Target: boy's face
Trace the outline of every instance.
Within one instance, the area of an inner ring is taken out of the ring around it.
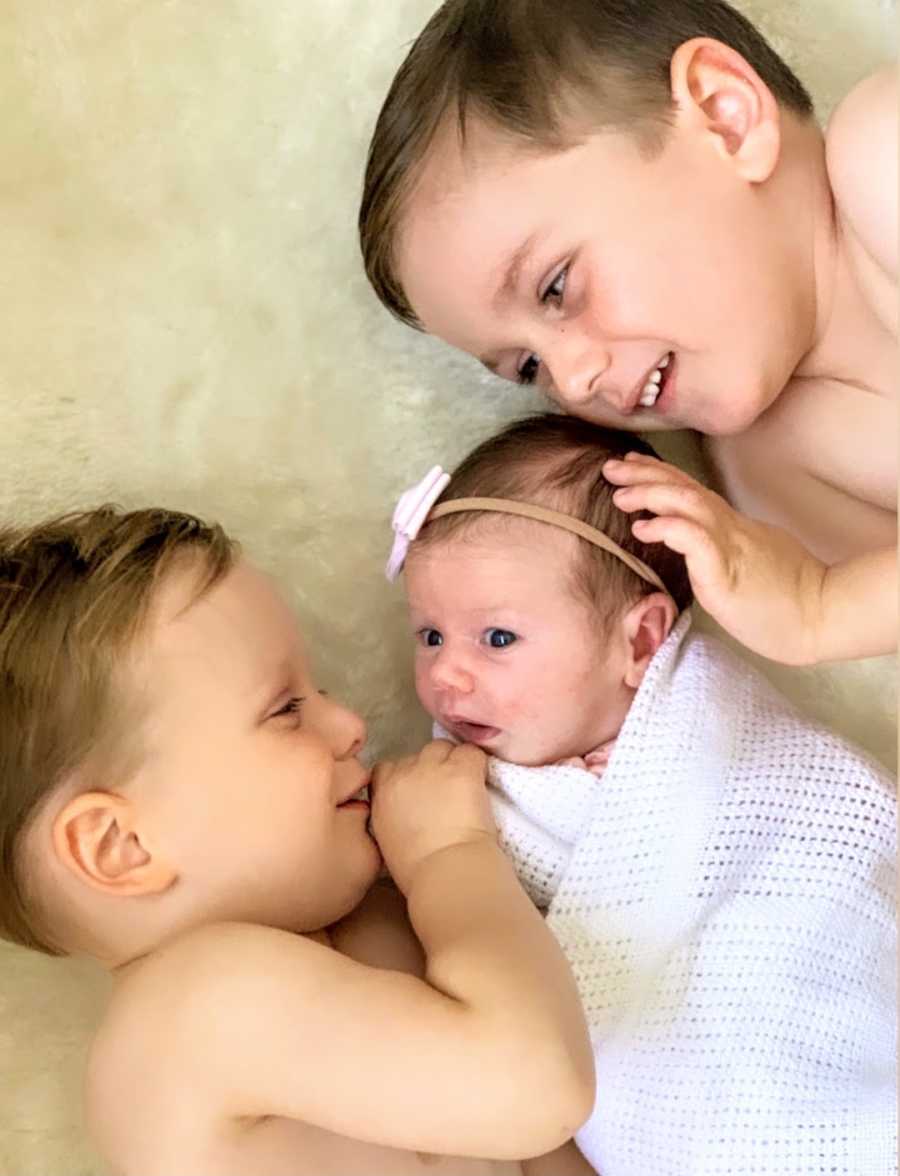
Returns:
[[[647,159],[628,135],[598,134],[565,152],[549,154],[502,142],[496,133],[474,121],[463,152],[454,133],[439,134],[409,203],[398,241],[398,270],[405,292],[427,331],[476,356],[505,379],[536,383],[571,414],[630,431],[691,427],[715,436],[741,431],[772,403],[803,356],[809,308],[792,290],[798,280],[784,260],[796,254],[797,226],[791,226],[791,241],[778,237],[788,229],[772,213],[765,186],[745,182],[715,136],[674,127],[661,154]]]
[[[480,535],[452,536],[446,543],[411,551],[404,570],[411,624],[416,635],[415,674],[418,697],[428,713],[461,741],[476,743],[499,758],[526,765],[539,765],[582,754],[616,737],[635,693],[622,682],[628,651],[619,625],[605,641],[599,630],[597,616],[575,595],[568,574],[578,540],[547,527],[518,521]]]
[[[267,578],[243,561],[204,595],[191,602],[193,575],[176,573],[161,590],[139,666],[150,709],[146,727],[146,766],[136,781],[163,851],[174,861],[181,882],[195,889],[200,910],[206,917],[252,921],[296,931],[317,930],[354,908],[377,873],[381,857],[367,830],[368,805],[351,800],[369,776],[357,758],[366,736],[364,721],[315,688],[295,617]]]

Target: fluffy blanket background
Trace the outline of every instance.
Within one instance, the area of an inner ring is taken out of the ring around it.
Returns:
[[[409,748],[428,734],[409,685],[409,652],[398,595],[380,576],[393,497],[435,460],[449,466],[479,437],[529,404],[463,358],[394,324],[368,293],[357,258],[355,215],[364,150],[380,99],[407,45],[437,0],[237,0],[207,6],[183,0],[6,0],[0,19],[0,216],[3,238],[3,310],[0,331],[0,519],[17,520],[112,499],[126,505],[164,504],[216,516],[244,540],[247,551],[279,576],[315,635],[323,680],[371,716],[374,750]],[[101,1171],[81,1131],[77,1076],[106,981],[84,963],[47,961],[4,947],[0,959],[0,1174],[11,1176]],[[810,85],[824,117],[843,91],[894,48],[893,20],[879,0],[746,0],[742,4]],[[802,706],[894,764],[896,680],[892,660],[802,672],[768,671]],[[680,461],[697,461],[689,438],[666,445]]]

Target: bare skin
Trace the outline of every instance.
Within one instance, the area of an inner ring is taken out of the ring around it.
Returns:
[[[446,1171],[476,1174],[520,1172],[520,1161],[559,1149],[586,1119],[595,1097],[593,1059],[584,1016],[568,964],[500,849],[485,786],[485,757],[478,749],[436,741],[405,761],[380,763],[371,775],[359,759],[367,735],[362,719],[316,687],[295,617],[268,579],[242,560],[198,598],[194,569],[180,565],[157,588],[147,622],[117,683],[122,700],[140,698],[130,713],[142,748],[125,779],[66,780],[36,817],[24,848],[38,885],[54,908],[64,947],[92,954],[115,978],[112,998],[91,1052],[85,1092],[89,1129],[110,1169],[121,1176],[231,1176],[238,1173],[413,1173],[436,1155]],[[402,894],[414,934],[374,895],[364,912],[353,915],[384,863]]]
[[[615,497],[625,511],[649,509],[661,518],[638,526],[641,538],[663,542],[686,555],[696,598],[738,641],[772,659],[801,665],[892,652],[897,640],[896,498],[897,490],[897,227],[897,106],[896,73],[891,66],[865,80],[841,104],[830,123],[823,150],[824,194],[831,211],[817,256],[822,294],[817,338],[778,398],[740,434],[706,438],[705,446],[725,496],[742,510],[740,515],[680,471],[641,459],[607,468],[609,479],[623,487]]]
[[[264,1172],[269,1176],[345,1176],[349,1173],[376,1173],[380,1176],[425,1176],[433,1172],[445,1176],[592,1176],[593,1170],[571,1141],[547,1155],[524,1161],[493,1161],[401,1150],[365,1143],[283,1116],[235,1118],[219,1114],[199,1082],[201,1066],[186,1065],[182,1052],[171,1048],[171,1007],[166,987],[158,990],[148,1004],[145,988],[122,978],[106,1028],[93,1047],[87,1093],[87,1116],[99,1140],[127,1138],[133,1158],[114,1171],[118,1174],[188,1171],[197,1176],[245,1176],[250,1172]],[[310,939],[365,965],[425,977],[425,955],[409,924],[402,896],[387,878],[377,882],[357,909],[329,930],[311,934]],[[141,1079],[136,1088],[134,1046],[139,1051]],[[307,1058],[299,1057],[298,1065],[314,1064]],[[174,1105],[180,1109],[177,1118],[170,1111]]]
[[[765,604],[797,593],[796,561],[780,568],[781,537],[765,528],[744,528],[741,560],[717,539],[723,514],[705,494],[667,496],[681,544],[690,565],[718,559],[717,574],[694,586],[708,611],[750,648],[791,663],[887,653],[896,646],[897,108],[895,70],[885,69],[859,85],[839,106],[824,138],[816,125],[779,109],[764,83],[737,53],[703,37],[678,47],[671,62],[674,126],[662,153],[649,159],[623,134],[589,134],[565,152],[526,151],[473,120],[464,150],[450,130],[437,138],[411,196],[398,245],[398,269],[407,294],[426,329],[476,356],[501,376],[536,384],[571,414],[634,431],[689,427],[704,434],[721,489],[745,516],[788,530],[803,547],[801,583],[812,591],[773,642]],[[686,485],[665,475],[650,483],[635,470],[608,474],[630,492],[622,508],[640,510],[665,487]],[[760,556],[772,575],[743,575]]]
[[[896,443],[897,359],[897,98],[895,69],[889,66],[861,83],[838,108],[829,124],[825,146],[825,164],[832,203],[832,237],[822,251],[822,287],[825,293],[819,336],[776,402],[739,436],[708,439],[707,448],[729,498],[751,515],[792,529],[818,557],[830,563],[896,542],[897,449]]]

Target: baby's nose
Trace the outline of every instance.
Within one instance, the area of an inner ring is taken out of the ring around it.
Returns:
[[[443,651],[434,661],[431,668],[431,678],[433,687],[440,692],[453,692],[466,695],[471,694],[474,689],[475,683],[473,674],[461,656]]]

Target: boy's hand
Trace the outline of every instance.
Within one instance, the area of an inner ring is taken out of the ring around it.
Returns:
[[[419,754],[397,761],[384,761],[376,766],[370,786],[372,809],[371,828],[397,886],[406,894],[415,870],[427,857],[452,845],[495,837],[496,831],[485,785],[486,756],[473,745],[456,746],[446,740],[436,740],[426,745]]]
[[[644,543],[660,542],[684,555],[696,600],[726,631],[751,650],[782,663],[800,665],[819,661],[818,645],[822,620],[822,598],[827,568],[786,531],[748,518],[734,510],[725,500],[677,468],[646,455],[630,453],[624,461],[607,461],[602,469],[607,480],[621,488],[614,493],[615,505],[627,512],[647,510],[659,517],[634,522],[632,531]]]

